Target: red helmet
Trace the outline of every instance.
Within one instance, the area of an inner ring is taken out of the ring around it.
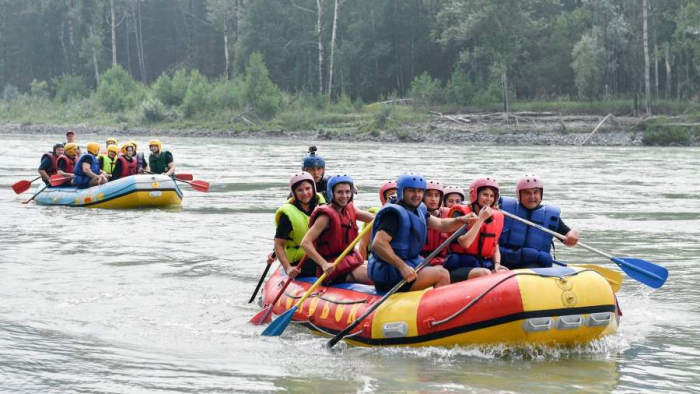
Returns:
[[[289,182],[289,186],[292,192],[292,196],[294,196],[294,189],[300,182],[305,181],[309,181],[313,188],[314,196],[316,193],[316,185],[313,177],[309,172],[302,172],[295,174],[291,177]]]
[[[494,189],[495,196],[494,197],[494,203],[495,205],[498,201],[500,193],[500,189],[497,181],[493,178],[490,177],[478,178],[472,181],[469,191],[469,200],[473,205],[477,200],[479,190],[484,187],[490,187]]]
[[[382,203],[383,206],[386,202],[386,199],[384,195],[386,191],[392,189],[396,189],[397,185],[396,181],[392,180],[390,181],[384,181],[381,185],[379,193],[381,203]]]
[[[447,196],[449,194],[455,193],[460,195],[463,202],[465,199],[465,194],[462,188],[458,186],[448,186],[444,188],[443,192],[443,196]]]
[[[527,174],[522,177],[516,184],[516,196],[518,201],[520,201],[520,191],[538,188],[541,189],[541,197],[543,197],[544,187],[544,183],[542,179],[536,175],[532,174]]]

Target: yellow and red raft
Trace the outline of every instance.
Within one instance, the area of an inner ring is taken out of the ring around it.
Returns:
[[[394,294],[362,322],[346,339],[350,344],[362,346],[445,346],[500,343],[515,344],[571,345],[585,343],[613,333],[617,330],[621,314],[612,287],[599,273],[586,268],[569,266],[535,269],[516,270],[487,276],[439,288]],[[293,320],[317,333],[332,336],[342,331],[382,296],[371,286],[356,284],[344,284],[331,287],[320,286],[298,309]],[[279,315],[291,308],[317,278],[302,278],[291,282],[273,309],[273,313]],[[279,269],[263,287],[262,302],[264,306],[272,302],[288,277]]]

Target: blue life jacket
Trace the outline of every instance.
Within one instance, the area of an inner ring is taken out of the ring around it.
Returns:
[[[427,237],[427,208],[422,202],[415,212],[407,210],[404,206],[399,204],[392,200],[379,210],[375,218],[371,234],[370,245],[373,241],[382,218],[387,212],[394,211],[399,214],[399,227],[398,234],[392,238],[390,244],[395,254],[415,269],[423,260],[420,255]],[[403,277],[395,267],[377,257],[376,253],[372,253],[371,257],[368,263],[368,274],[373,281],[391,286],[401,281]]]
[[[501,257],[501,263],[508,268],[513,269],[534,265],[551,268],[553,260],[550,252],[553,236],[516,220],[506,217],[503,230],[499,242]],[[557,231],[560,221],[560,208],[553,205],[541,205],[533,210],[528,210],[513,197],[501,197],[501,209],[512,214],[540,225],[553,231]]]
[[[96,174],[99,174],[100,172],[98,159],[93,155],[89,153],[83,153],[77,161],[74,170],[73,186],[84,187],[88,185],[91,179],[83,170],[82,164],[91,158],[92,160],[90,167],[91,171]]]

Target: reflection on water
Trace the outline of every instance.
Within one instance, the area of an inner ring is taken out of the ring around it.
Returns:
[[[700,184],[697,180],[700,158],[698,148],[614,148],[496,147],[412,145],[316,143],[328,164],[328,173],[349,173],[355,178],[360,192],[355,201],[361,208],[376,205],[378,184],[406,170],[419,171],[429,178],[466,187],[474,176],[489,174],[500,180],[504,194],[512,194],[517,177],[535,171],[546,180],[545,198],[562,206],[564,222],[581,229],[586,244],[621,256],[636,256],[664,265],[671,272],[667,285],[655,292],[627,278],[619,294],[623,316],[618,334],[578,348],[504,347],[365,349],[339,345],[335,351],[325,350],[325,340],[292,326],[279,338],[260,337],[261,328],[246,323],[259,309],[247,302],[264,267],[263,260],[271,247],[274,232],[272,212],[285,200],[288,175],[299,170],[300,160],[310,142],[201,139],[194,146],[189,139],[161,138],[183,170],[211,183],[210,193],[200,193],[183,186],[185,196],[181,210],[145,210],[107,211],[23,205],[9,187],[15,181],[34,178],[42,146],[51,147],[56,137],[4,136],[0,151],[0,258],[0,374],[3,390],[18,392],[253,392],[257,391],[324,392],[480,392],[498,390],[518,392],[700,391],[699,289],[697,285],[700,230]],[[557,246],[557,257],[563,261],[617,267],[586,251]]]

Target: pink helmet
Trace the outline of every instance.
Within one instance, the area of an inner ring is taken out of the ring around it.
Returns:
[[[397,184],[396,181],[392,180],[390,181],[384,181],[381,185],[379,193],[381,203],[382,203],[383,206],[386,202],[385,193],[388,190],[397,188]]]
[[[443,193],[443,197],[448,195],[449,194],[455,193],[460,195],[463,202],[465,199],[465,194],[462,188],[458,186],[448,186],[444,188]]]
[[[313,177],[309,172],[302,172],[295,174],[291,177],[289,182],[289,186],[292,192],[292,196],[294,196],[294,187],[299,183],[303,181],[309,181],[313,188],[314,195],[316,192],[316,185]]]
[[[516,196],[518,201],[520,201],[520,191],[538,188],[542,189],[541,194],[543,197],[544,187],[544,183],[542,179],[538,176],[533,174],[527,174],[522,177],[516,184]]]
[[[428,180],[426,183],[426,192],[430,190],[436,190],[440,192],[440,201],[444,195],[444,188],[440,181],[432,180]]]
[[[500,193],[500,189],[497,181],[493,178],[489,177],[483,178],[478,178],[472,181],[469,191],[469,200],[473,205],[477,200],[479,190],[484,187],[490,187],[495,189],[494,203],[492,205],[497,203],[499,198]]]

